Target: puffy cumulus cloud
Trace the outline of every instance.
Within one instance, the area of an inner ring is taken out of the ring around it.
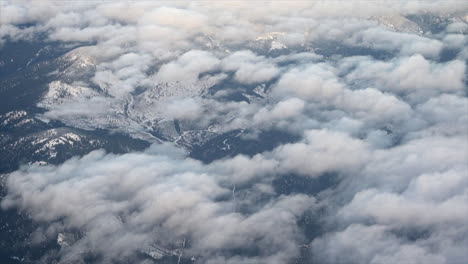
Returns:
[[[118,1],[120,2],[116,2],[110,3],[111,2],[102,3],[96,7],[97,12],[103,17],[107,17],[111,20],[114,20],[123,23],[136,23],[145,13],[148,9],[148,4],[143,2],[130,3],[126,2],[122,2]]]
[[[223,70],[227,71],[231,71],[235,72],[234,76],[237,81],[247,84],[267,82],[279,74],[279,69],[275,65],[271,63],[264,57],[260,56],[256,56],[253,52],[249,51],[240,51],[234,53],[223,60],[222,66]]]
[[[436,175],[423,175],[403,193],[387,193],[380,190],[372,189],[357,193],[349,205],[345,206],[340,212],[340,216],[352,223],[342,230],[330,233],[313,241],[311,245],[312,251],[316,258],[324,263],[381,263],[400,262],[423,263],[458,263],[468,257],[464,249],[468,231],[464,224],[467,220],[466,179],[466,170],[457,172],[453,171]],[[446,198],[430,199],[424,189],[432,184],[437,180],[444,191],[449,190],[455,193]],[[453,187],[453,184],[460,184],[464,187]],[[464,177],[465,181],[456,180]],[[418,188],[413,186],[421,184]],[[342,254],[346,252],[350,254]]]
[[[346,75],[346,79],[350,82],[359,82],[374,86],[401,96],[408,96],[407,100],[411,103],[424,101],[435,95],[443,93],[447,93],[462,94],[465,88],[465,75],[466,65],[463,61],[455,60],[444,63],[431,62],[420,55],[414,55],[414,56],[395,59],[389,62],[379,61],[367,58],[358,57],[346,59],[340,66],[342,70],[353,69]]]
[[[303,68],[294,68],[283,74],[273,88],[272,92],[274,96],[282,97],[295,96],[312,101],[319,102],[330,100],[338,96],[342,93],[344,88],[342,83],[338,79],[333,71],[335,69],[329,69],[327,65],[320,64],[316,65],[307,65]]]
[[[445,36],[443,40],[445,46],[449,47],[447,48],[458,49],[463,49],[463,47],[465,47],[467,42],[467,38],[465,35],[459,34],[449,34]]]
[[[448,92],[453,92],[461,90],[464,88],[464,76],[466,65],[461,61],[452,61],[442,65],[432,64],[420,56],[413,56],[404,60],[392,71],[388,77],[389,85],[394,85],[403,90],[414,89],[444,90]]]
[[[387,227],[381,226],[350,225],[345,230],[328,234],[327,236],[316,240],[312,243],[312,250],[314,258],[322,263],[418,263],[447,263],[444,259],[439,256],[429,249],[421,246],[416,243],[401,243],[395,235],[391,234]]]
[[[291,171],[313,177],[317,177],[326,172],[336,172],[345,171],[350,172],[358,169],[366,163],[370,152],[364,141],[354,139],[343,133],[325,130],[312,130],[305,133],[305,141],[303,142],[283,145],[275,150],[276,157],[280,160],[281,168],[287,171]]]
[[[421,54],[428,58],[437,59],[444,46],[441,40],[431,35],[422,35],[423,29],[416,23],[411,21],[397,13],[389,13],[391,14],[375,15],[375,19],[367,19],[360,17],[349,17],[341,19],[326,19],[311,21],[312,25],[305,36],[306,40],[311,42],[323,49],[328,50],[327,43],[332,43],[336,46],[344,45],[349,48],[366,49],[379,51],[381,53],[389,53],[409,56],[417,54]]]
[[[163,115],[165,117],[180,120],[191,120],[198,119],[202,115],[204,110],[202,105],[194,98],[183,98],[179,100],[175,98],[172,98],[162,103]]]
[[[418,136],[418,137],[427,136],[432,134],[450,136],[459,135],[463,135],[464,131],[467,131],[468,127],[468,114],[467,110],[468,102],[468,98],[447,94],[443,94],[443,95],[432,98],[416,107],[417,112],[420,117],[420,120],[424,120],[427,128],[420,131],[415,131],[409,134],[409,137],[413,137]]]
[[[393,148],[375,151],[373,155],[373,159],[366,167],[361,175],[366,178],[365,182],[369,185],[361,187],[377,187],[389,190],[402,191],[405,189],[412,179],[422,174],[434,172],[440,172],[455,168],[463,168],[468,150],[462,147],[467,144],[466,139],[463,135],[451,136],[453,137],[437,136],[426,136],[422,138],[411,140]],[[425,151],[428,149],[432,151]]]
[[[242,203],[247,197],[231,197],[231,187],[250,172],[245,165],[256,163],[255,157],[251,162],[241,157],[223,161],[222,164],[204,165],[197,161],[185,158],[184,152],[166,145],[156,145],[144,152],[117,156],[99,151],[92,152],[82,158],[74,158],[59,166],[29,167],[14,173],[8,183],[10,192],[2,201],[2,208],[17,206],[28,211],[35,220],[52,222],[55,231],[79,229],[86,233],[67,249],[62,250],[62,260],[71,261],[82,258],[87,254],[97,254],[107,261],[126,259],[146,250],[155,243],[165,247],[185,239],[191,241],[184,254],[199,256],[206,262],[213,258],[216,263],[221,255],[225,262],[249,262],[256,261],[272,263],[283,263],[299,254],[298,245],[302,236],[296,223],[305,210],[312,210],[315,206],[314,198],[303,195],[280,196],[270,192],[263,192],[268,198],[261,204],[252,205],[248,211],[233,210],[235,203]],[[256,250],[257,254],[252,259],[241,251]],[[268,171],[268,162],[253,171]],[[229,249],[235,250],[240,253],[218,254]],[[262,192],[262,188],[255,191]]]
[[[271,159],[265,157],[261,154],[257,154],[256,156],[250,157],[243,155],[238,155],[230,159],[224,160],[219,160],[212,163],[213,169],[218,170],[221,168],[226,171],[230,173],[227,180],[239,185],[245,185],[249,183],[253,180],[263,181],[264,180],[269,181],[277,172],[278,165],[279,165],[277,160]],[[230,174],[237,175],[234,177],[229,177]]]
[[[442,50],[443,44],[441,41],[413,34],[389,31],[378,28],[370,28],[358,32],[349,39],[347,41],[352,45],[367,47],[373,48],[386,51],[396,51],[403,55],[421,54],[430,58],[437,58]]]
[[[466,195],[455,196],[444,202],[436,203],[429,201],[422,201],[414,199],[414,197],[392,193],[386,193],[375,190],[366,190],[357,194],[349,205],[344,208],[342,212],[345,218],[350,217],[362,217],[362,219],[372,219],[379,223],[390,226],[415,228],[413,227],[424,229],[428,226],[437,224],[450,226],[454,224],[460,225],[466,221],[468,216],[467,213]],[[439,180],[445,180],[450,181],[450,178],[441,176]],[[421,196],[421,193],[416,193],[415,197]],[[380,206],[385,204],[385,207]]]
[[[76,118],[85,117],[91,115],[95,115],[95,116],[108,113],[111,106],[106,98],[96,96],[91,99],[84,102],[82,100],[78,99],[73,102],[69,102],[64,105],[55,105],[49,108],[49,110],[44,116],[50,119],[59,119]],[[93,104],[89,104],[91,101]]]
[[[212,162],[216,166],[220,166],[234,170],[242,171],[244,182],[260,177],[267,179],[286,173],[294,173],[313,178],[318,177],[325,173],[345,172],[350,174],[354,171],[362,169],[364,164],[369,160],[373,149],[364,141],[354,138],[345,133],[341,132],[331,131],[327,129],[313,129],[304,132],[304,139],[299,142],[281,145],[270,152],[265,152],[254,156],[250,158],[243,156],[237,156],[231,159]],[[347,153],[353,153],[352,157]]]
[[[57,7],[56,9],[51,2],[34,3],[32,6],[34,8],[27,8],[27,2],[20,3],[22,2],[15,3],[7,1],[1,3],[2,12],[1,23],[7,25],[7,24],[14,25],[19,25],[33,22],[46,20],[48,16],[50,18],[55,13],[59,11]]]
[[[405,102],[400,100],[395,96],[393,94],[385,93],[373,88],[364,88],[366,89],[354,90],[346,90],[341,97],[337,98],[336,105],[347,111],[352,112],[356,117],[371,120],[384,120],[387,122],[392,119],[405,119],[411,112],[411,106]]]
[[[394,148],[374,151],[372,157],[357,176],[346,178],[339,190],[341,198],[346,197],[344,203],[332,218],[339,223],[336,230],[314,240],[311,245],[312,252],[324,263],[386,263],[394,261],[400,262],[425,263],[457,263],[468,258],[463,245],[467,244],[466,235],[468,231],[465,224],[468,217],[468,205],[467,200],[468,182],[466,158],[468,154],[466,135],[456,137],[426,137],[422,139],[413,140]],[[351,256],[344,257],[343,252],[350,252]],[[331,195],[332,200],[337,198]],[[368,238],[372,243],[366,242]]]
[[[150,12],[144,12],[142,17],[139,19],[139,23],[144,24],[156,24],[169,27],[176,29],[183,29],[188,33],[193,32],[194,29],[198,30],[202,27],[207,26],[208,18],[202,14],[192,10],[182,9],[170,7],[162,7],[154,9]]]
[[[114,35],[119,31],[119,26],[107,25],[106,26],[96,27],[77,28],[75,27],[64,27],[57,30],[57,31],[50,35],[50,40],[55,40],[69,42],[88,42],[103,41],[110,38]]]
[[[282,119],[299,115],[303,109],[304,107],[304,103],[302,100],[295,98],[291,98],[284,101],[279,102],[271,111],[272,116],[276,117],[274,118]]]
[[[120,56],[110,63],[102,63],[98,65],[92,81],[100,87],[100,89],[115,97],[124,97],[138,87],[145,85],[150,82],[149,77],[146,72],[151,66],[152,60],[151,56],[145,54],[127,53]]]
[[[259,110],[251,117],[256,126],[263,127],[268,127],[272,125],[278,128],[287,129],[291,124],[296,123],[300,120],[304,118],[303,113],[305,107],[305,103],[303,100],[296,98],[290,98],[279,102],[271,107],[264,107]]]
[[[171,82],[184,81],[193,82],[198,79],[199,75],[202,73],[215,70],[219,65],[220,61],[214,56],[208,52],[196,50],[193,50],[186,53],[179,57],[176,61],[172,61],[166,64],[162,65],[155,77],[158,81],[165,82]]]

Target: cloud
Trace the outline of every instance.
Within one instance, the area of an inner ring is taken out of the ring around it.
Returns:
[[[467,213],[466,192],[468,187],[466,173],[468,168],[465,163],[468,152],[456,145],[467,143],[461,138],[427,137],[408,142],[392,149],[376,151],[357,178],[347,178],[338,190],[340,199],[350,196],[350,201],[340,208],[332,219],[339,221],[338,230],[315,239],[311,245],[311,249],[318,259],[327,263],[349,262],[354,263],[385,263],[389,261],[419,261],[424,262],[437,260],[436,263],[454,263],[467,257],[462,245],[467,240],[463,237],[468,231],[464,224],[468,217]],[[345,257],[337,252],[352,252],[352,255]],[[364,239],[359,243],[365,247],[357,247],[355,240]],[[374,243],[368,244],[367,239]]]
[[[193,120],[198,118],[202,115],[204,110],[198,101],[192,98],[185,98],[180,100],[169,100],[166,102],[164,102],[162,107],[164,110],[163,116],[174,119],[181,120]]]
[[[193,50],[184,54],[177,59],[177,61],[173,61],[166,64],[162,65],[155,77],[157,81],[163,82],[167,82],[184,81],[193,82],[197,80],[200,74],[206,72],[216,70],[219,64],[219,60],[208,52],[204,51]]]
[[[380,50],[391,51],[396,51],[404,55],[411,55],[420,54],[430,58],[437,58],[442,50],[443,45],[440,41],[412,34],[383,30],[379,28],[371,28],[359,32],[348,41],[353,45],[369,47]]]
[[[279,97],[291,96],[291,95],[317,102],[330,100],[339,95],[343,90],[343,86],[332,71],[326,68],[326,65],[322,65],[313,65],[307,66],[303,69],[299,69],[295,68],[282,75],[273,89],[272,93],[276,95],[277,93]]]
[[[241,83],[249,84],[266,82],[277,76],[279,73],[279,69],[275,65],[270,62],[264,57],[255,55],[252,51],[238,51],[227,57],[223,61],[222,66],[223,70],[228,71],[235,71],[234,78]]]
[[[150,12],[145,12],[139,21],[139,23],[144,24],[155,24],[172,27],[176,29],[182,29],[187,31],[187,33],[190,33],[190,30],[196,29],[201,30],[198,28],[206,26],[208,19],[203,15],[195,11],[183,9],[167,7],[161,7],[157,8]]]
[[[274,151],[280,161],[282,168],[287,171],[292,171],[313,177],[317,177],[326,172],[335,172],[343,170],[354,170],[359,169],[361,165],[365,164],[369,154],[366,144],[361,141],[350,137],[343,133],[324,130],[313,130],[305,132],[305,142],[282,145]],[[353,156],[348,154],[353,152]]]
[[[377,87],[385,91],[390,91],[401,96],[408,96],[409,103],[420,102],[441,93],[460,93],[465,87],[465,70],[466,66],[464,62],[458,60],[454,60],[446,63],[438,63],[430,61],[419,55],[394,59],[389,62],[376,61],[364,58],[352,58],[345,63],[346,67],[350,67],[346,64],[354,65],[356,68],[349,73],[346,77],[349,81],[356,82],[362,82]]]
[[[62,251],[62,258],[67,259],[80,250],[87,250],[101,255],[108,260],[130,257],[155,242],[165,246],[185,238],[190,239],[192,246],[187,247],[186,254],[201,255],[207,260],[216,256],[218,251],[228,249],[259,250],[258,261],[268,260],[275,263],[280,263],[298,254],[297,246],[298,240],[301,236],[296,225],[297,218],[306,210],[313,208],[314,198],[303,195],[278,196],[273,193],[262,193],[270,198],[263,204],[254,204],[250,211],[243,212],[233,211],[234,203],[241,203],[249,197],[231,197],[231,189],[245,170],[240,164],[244,163],[241,156],[223,162],[224,166],[216,165],[203,165],[197,161],[185,158],[184,153],[167,145],[156,145],[145,152],[128,154],[118,156],[95,150],[82,158],[74,158],[59,166],[31,167],[14,173],[9,179],[9,195],[2,200],[2,208],[19,206],[24,210],[28,210],[34,220],[53,222],[56,230],[68,230],[78,228],[87,233],[68,249]],[[229,257],[244,258],[246,262],[250,257],[234,254]],[[216,177],[220,174],[226,174],[230,177]]]
[[[312,253],[315,259],[324,263],[403,263],[407,262],[416,263],[446,263],[444,259],[430,251],[416,244],[406,243],[402,243],[383,226],[377,226],[351,225],[342,231],[330,234],[313,242],[313,246]]]

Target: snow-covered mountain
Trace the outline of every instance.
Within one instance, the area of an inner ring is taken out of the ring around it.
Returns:
[[[196,98],[208,96],[212,87],[221,87],[225,77],[206,76],[196,81],[178,81],[174,82],[160,81],[156,78],[150,78],[149,82],[134,91],[123,95],[112,95],[109,91],[109,82],[104,87],[97,84],[92,80],[98,69],[98,60],[93,57],[89,47],[84,46],[73,49],[51,62],[53,69],[50,73],[45,87],[45,91],[37,103],[38,107],[48,110],[49,114],[41,115],[42,119],[56,119],[70,126],[86,130],[101,129],[126,133],[133,137],[150,142],[165,141],[171,141],[190,149],[196,144],[207,141],[218,135],[217,131],[223,130],[222,123],[213,123],[206,126],[200,126],[195,123],[175,117],[167,109],[170,102],[177,99],[186,98]],[[335,46],[307,42],[309,32],[304,32],[303,44],[289,47],[284,41],[288,33],[272,31],[259,35],[248,42],[244,47],[232,46],[213,35],[201,35],[195,38],[196,43],[202,48],[216,52],[228,54],[240,49],[249,49],[265,56],[273,57],[290,52],[300,52],[314,50],[318,53],[330,56],[336,53],[355,53],[359,55],[368,51],[353,46],[347,47],[337,43]],[[368,18],[391,31],[401,32],[409,34],[420,35],[424,33],[439,21],[463,21],[467,17],[460,16],[438,17],[434,16],[420,17],[404,16],[396,13],[391,15],[372,17]],[[265,95],[265,83],[263,89],[242,94],[247,100],[256,101]],[[92,115],[81,106],[88,105],[90,101],[95,102],[96,109],[92,109]],[[61,115],[61,112],[76,111],[71,115]]]
[[[101,131],[86,131],[71,127],[64,126],[59,123],[46,123],[36,117],[35,114],[23,110],[9,112],[0,116],[0,160],[0,171],[9,171],[15,169],[21,164],[39,162],[45,164],[50,163],[55,164],[60,163],[71,157],[78,155],[83,155],[95,149],[103,148],[113,152],[121,153],[130,150],[145,148],[149,144],[143,141],[133,139],[123,135],[111,135]]]
[[[59,120],[70,126],[87,130],[100,129],[105,129],[129,134],[130,136],[152,142],[164,140],[178,143],[186,147],[190,147],[195,142],[199,143],[205,141],[215,133],[207,131],[208,127],[196,127],[183,120],[176,120],[167,109],[169,102],[174,99],[203,97],[208,93],[209,89],[221,81],[222,77],[208,77],[192,82],[160,82],[156,80],[148,87],[143,87],[137,92],[120,97],[112,96],[106,93],[105,89],[91,88],[94,84],[82,76],[92,76],[96,70],[95,59],[85,53],[86,49],[82,47],[73,50],[58,58],[57,60],[59,67],[54,74],[53,80],[47,84],[47,90],[37,104],[37,106],[55,113]],[[81,101],[85,105],[94,100],[103,102],[97,111],[89,112],[82,108]],[[77,115],[60,116],[60,111],[68,111],[76,107]],[[46,115],[40,117],[47,120],[51,115]]]

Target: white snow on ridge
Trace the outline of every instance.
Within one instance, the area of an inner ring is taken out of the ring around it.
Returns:
[[[280,38],[286,35],[286,33],[284,32],[269,32],[259,36],[255,39],[256,45],[260,45],[265,47],[269,50],[267,51],[270,52],[274,50],[279,50],[289,48],[285,44],[281,42]]]
[[[57,240],[57,244],[62,247],[67,246],[71,246],[67,243],[65,234],[62,233],[58,233]]]
[[[68,101],[74,101],[77,99],[81,99],[90,98],[99,94],[92,89],[86,87],[80,86],[76,86],[65,83],[61,81],[54,81],[48,84],[48,91],[38,104],[38,106],[43,108],[50,109],[57,105],[62,104]]]
[[[287,33],[283,32],[269,32],[267,33],[259,36],[254,40],[259,41],[270,40],[274,40],[278,38],[279,36],[283,36]]]
[[[48,164],[48,162],[44,161],[37,161],[33,162],[30,162],[27,164],[31,165],[44,166]]]
[[[3,125],[8,125],[13,123],[14,122],[27,115],[27,112],[25,111],[11,111],[13,112],[9,112],[3,115],[0,115],[0,118],[4,118],[3,123]]]
[[[176,140],[179,136],[175,129],[173,121],[167,109],[167,104],[174,104],[173,100],[182,100],[185,98],[190,98],[203,96],[207,92],[209,88],[217,84],[222,76],[203,78],[196,82],[184,82],[158,83],[139,94],[134,95],[130,94],[122,98],[118,98],[106,97],[93,89],[81,86],[71,85],[58,80],[49,83],[49,89],[38,105],[53,112],[56,118],[68,125],[87,130],[100,129],[105,129],[122,132],[136,138],[142,139],[150,142],[161,141],[158,138],[150,134],[156,130],[160,134]],[[89,111],[86,107],[88,101],[97,97],[102,98],[104,104],[99,106],[98,111]],[[60,115],[61,109],[66,110],[72,108],[78,111],[83,104],[83,109],[73,115]],[[52,145],[60,142],[51,142]]]
[[[73,146],[76,143],[81,142],[81,137],[73,133],[69,132],[57,138],[44,137],[33,141],[30,143],[33,145],[43,144],[43,146],[35,151],[35,153],[48,153],[49,158],[53,158],[57,156],[57,147],[61,145],[69,145]],[[51,130],[50,134],[53,135],[57,134],[57,131],[53,130]]]
[[[273,42],[272,40],[270,51],[275,50],[285,49],[288,48],[286,45],[278,41],[274,40]]]
[[[86,47],[81,47],[74,49],[63,56],[62,57],[63,60],[73,62],[72,67],[77,68],[93,67],[95,66],[97,62],[95,58],[89,55],[88,47],[84,46]]]

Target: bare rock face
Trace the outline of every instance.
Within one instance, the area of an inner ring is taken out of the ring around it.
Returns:
[[[381,24],[395,31],[400,32],[408,33],[412,34],[416,34],[420,35],[424,33],[423,29],[416,23],[399,14],[393,14],[395,15],[375,17],[377,18],[374,18]]]

